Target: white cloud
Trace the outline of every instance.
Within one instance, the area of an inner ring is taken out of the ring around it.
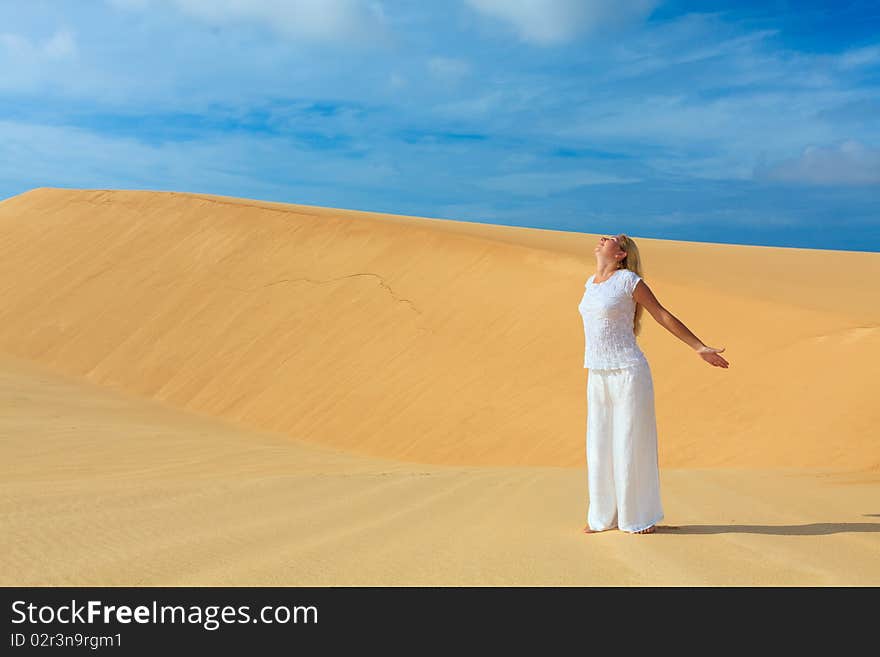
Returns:
[[[478,182],[479,186],[491,190],[527,196],[545,196],[589,185],[615,184],[634,183],[640,180],[635,178],[630,178],[588,170],[578,170],[574,171],[548,172],[523,172],[491,177]]]
[[[880,149],[868,147],[856,140],[849,140],[836,145],[826,147],[810,146],[803,151],[800,157],[784,161],[772,167],[761,167],[756,170],[756,177],[783,182],[800,182],[821,185],[880,185]]]
[[[496,90],[486,93],[482,93],[478,96],[438,104],[429,110],[434,114],[443,118],[474,120],[490,115],[495,109],[501,105],[506,96],[505,92]]]
[[[553,81],[519,71],[510,73],[494,71],[489,75],[480,75],[482,84],[474,86],[470,93],[439,102],[429,108],[431,115],[443,119],[489,122],[495,132],[522,131],[539,123],[535,118],[566,104]],[[491,78],[491,84],[484,83]]]
[[[70,30],[63,29],[58,31],[44,44],[43,49],[47,56],[54,58],[63,58],[76,55],[77,51],[77,46],[74,35]]]
[[[30,55],[36,51],[36,50],[29,40],[19,35],[6,33],[0,34],[0,46],[7,56],[22,57]]]
[[[323,198],[326,204],[332,204],[334,194],[341,188],[381,188],[398,183],[401,173],[391,160],[381,153],[354,160],[344,156],[298,149],[292,144],[257,135],[221,135],[191,141],[148,144],[133,137],[102,135],[89,130],[65,126],[52,126],[0,119],[0,142],[4,155],[0,160],[0,181],[28,188],[43,186],[131,189],[169,189],[268,198],[286,195],[306,203]]]
[[[408,82],[407,78],[397,73],[391,73],[388,79],[388,83],[392,89],[399,89],[403,88],[407,86]]]
[[[108,0],[110,5],[123,9],[143,9],[147,7],[149,0]]]
[[[866,47],[849,50],[841,54],[838,58],[838,64],[841,68],[848,69],[873,66],[874,65],[880,64],[880,45],[875,45]]]
[[[47,86],[65,90],[80,83],[84,76],[78,75],[79,54],[76,39],[72,31],[62,28],[47,38],[41,39],[10,33],[0,33],[0,69],[3,73],[0,77],[0,93],[11,91],[37,92],[44,90]]]
[[[428,68],[430,72],[434,77],[449,83],[455,83],[470,73],[470,66],[467,61],[460,59],[441,57],[433,57],[428,62]]]
[[[301,39],[318,42],[356,43],[363,44],[380,42],[388,37],[388,27],[382,6],[378,1],[358,0],[164,0],[172,4],[185,14],[211,25],[237,25],[243,22],[252,22],[263,26],[291,39]],[[115,6],[127,9],[145,9],[148,5],[148,0],[108,0]],[[162,0],[153,0],[153,4],[159,4]]]
[[[486,15],[512,24],[523,40],[540,45],[553,45],[563,43],[570,40],[580,33],[587,33],[602,28],[616,27],[641,20],[649,15],[660,0],[466,0],[469,5]]]
[[[846,125],[817,119],[817,108],[834,107],[863,98],[859,92],[832,89],[824,91],[797,90],[742,93],[708,100],[692,97],[683,92],[675,97],[635,92],[583,105],[575,112],[561,114],[550,112],[533,124],[539,134],[555,134],[558,138],[575,144],[588,143],[614,144],[613,149],[637,157],[640,162],[664,174],[709,179],[754,179],[756,159],[763,156],[768,162],[779,162],[811,143],[835,143],[846,138]]]
[[[764,30],[728,38],[719,35],[707,41],[705,36],[713,30],[711,20],[703,16],[692,16],[688,15],[665,26],[660,35],[632,39],[613,45],[612,52],[615,64],[605,75],[608,80],[621,80],[645,75],[686,64],[736,61],[745,64],[755,63],[755,68],[760,68],[756,51],[766,46],[766,41],[778,34],[779,30]],[[743,79],[739,77],[731,82],[738,83]],[[768,72],[758,71],[764,75]]]
[[[43,41],[29,39],[20,35],[7,33],[0,33],[0,49],[5,50],[5,55],[24,60],[38,61],[45,59],[63,59],[77,55],[77,46],[75,36],[68,28],[58,29],[52,36]]]

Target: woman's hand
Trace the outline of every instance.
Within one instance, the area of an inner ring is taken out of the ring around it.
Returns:
[[[719,349],[710,347],[703,345],[695,351],[707,362],[714,366],[728,368],[729,364],[719,353],[724,351],[725,347]]]

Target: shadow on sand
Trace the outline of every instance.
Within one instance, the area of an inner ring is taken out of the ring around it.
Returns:
[[[697,535],[710,534],[740,533],[774,535],[795,535],[810,536],[843,533],[863,533],[880,532],[880,523],[811,523],[800,525],[747,525],[743,524],[723,525],[683,525],[677,526],[665,525],[658,525],[656,533]],[[868,516],[880,517],[880,514],[864,514]]]

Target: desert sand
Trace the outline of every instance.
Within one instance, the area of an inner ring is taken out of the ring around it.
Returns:
[[[595,234],[530,229],[181,193],[40,188],[0,202],[0,470],[0,585],[880,585],[880,444],[877,367],[880,338],[880,254],[671,241],[634,237],[642,253],[645,280],[660,301],[709,346],[724,347],[730,369],[711,367],[645,313],[639,341],[654,375],[665,521],[656,535],[582,534],[587,505],[584,439],[587,409],[582,327],[577,308],[586,279],[595,271]]]

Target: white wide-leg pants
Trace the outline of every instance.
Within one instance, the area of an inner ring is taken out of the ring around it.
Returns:
[[[636,365],[618,369],[589,369],[587,389],[587,435],[586,440],[589,504],[587,522],[592,530],[601,531],[616,527],[627,532],[637,532],[656,524],[664,517],[661,503],[658,458],[658,443],[652,375],[648,363],[643,360]]]

